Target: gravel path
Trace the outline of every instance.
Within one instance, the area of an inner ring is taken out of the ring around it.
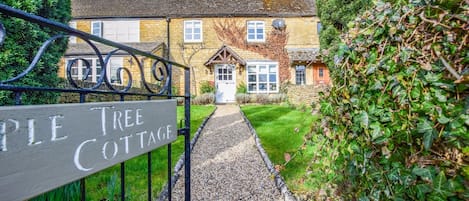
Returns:
[[[239,111],[239,107],[234,105],[219,105],[214,114],[208,122],[192,152],[191,193],[191,200],[283,200],[279,191],[275,186],[273,178],[267,169],[257,149],[253,138]],[[180,171],[180,176],[173,191],[173,201],[184,200],[184,171]]]

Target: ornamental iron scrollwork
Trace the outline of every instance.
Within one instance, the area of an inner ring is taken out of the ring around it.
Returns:
[[[0,4],[0,12],[34,23],[40,24],[43,27],[47,27],[63,33],[51,37],[42,44],[33,59],[25,70],[19,74],[11,78],[4,80],[0,80],[0,85],[10,85],[23,78],[35,68],[49,46],[59,39],[67,39],[71,37],[75,37],[80,39],[93,51],[93,57],[97,58],[97,61],[101,67],[101,72],[99,72],[99,78],[89,87],[82,86],[79,82],[86,82],[92,75],[93,65],[86,59],[80,56],[67,60],[65,66],[66,78],[71,87],[80,90],[102,90],[103,85],[111,91],[121,93],[129,92],[133,85],[135,77],[132,73],[139,75],[141,86],[151,94],[163,95],[168,93],[171,76],[170,70],[171,66],[175,66],[183,68],[188,68],[180,64],[165,59],[153,54],[146,52],[118,43],[101,38],[72,28],[66,25],[62,24],[37,16],[32,15],[16,9]],[[133,72],[123,65],[114,69],[118,81],[123,85],[116,87],[110,79],[111,67],[110,62],[111,58],[119,52],[120,57],[123,54],[131,58],[132,62],[135,61],[138,68],[138,72]],[[146,74],[143,62],[139,57],[148,58],[152,59],[151,69],[147,69],[149,74],[157,83],[149,83],[145,78]],[[115,49],[105,54],[102,53],[96,44],[99,43]],[[0,22],[0,46],[4,41],[7,34],[4,27]],[[77,64],[78,70],[82,70],[81,77],[73,76],[73,68]],[[150,85],[156,85],[161,87],[155,90]],[[78,67],[78,61],[81,61],[82,65]]]

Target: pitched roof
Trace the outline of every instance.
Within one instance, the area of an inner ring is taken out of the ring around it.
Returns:
[[[208,66],[212,64],[217,64],[234,63],[238,63],[242,65],[246,65],[246,62],[235,52],[232,49],[225,45],[224,45],[203,65]]]
[[[319,50],[319,48],[287,48],[287,51],[291,61],[293,62],[297,61],[316,62],[317,62],[321,60],[321,56]]]
[[[281,17],[306,16],[316,16],[315,0],[131,0],[72,0],[72,16],[77,19],[84,18],[101,18],[124,17],[137,17],[141,18],[148,17],[216,17],[220,16],[247,17],[253,16],[258,17],[264,16]]]

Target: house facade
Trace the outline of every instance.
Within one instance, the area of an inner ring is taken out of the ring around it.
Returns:
[[[207,82],[213,84],[216,90],[216,102],[234,102],[237,88],[245,87],[248,93],[279,93],[284,85],[326,85],[330,83],[328,69],[321,61],[319,53],[319,39],[320,23],[316,13],[314,0],[281,0],[277,1],[259,0],[222,1],[218,0],[184,1],[179,0],[151,1],[140,0],[129,2],[122,0],[103,0],[99,1],[83,0],[72,0],[72,19],[70,26],[89,33],[165,57],[190,67],[191,73],[191,92],[196,95],[200,95],[200,86]],[[97,81],[102,68],[98,63],[91,48],[83,40],[71,38],[67,52],[63,60],[63,66],[59,74],[65,77],[67,65],[71,67],[71,77],[80,78],[85,71],[86,61],[93,67],[87,81]],[[134,75],[140,75],[138,67],[134,58],[124,52],[117,52],[107,65],[109,80],[115,84],[125,84],[128,78],[125,74],[118,75],[119,68],[126,68]],[[184,80],[180,72],[174,72],[173,81],[177,91],[182,91]],[[145,80],[151,83],[151,61],[140,61],[143,63]],[[140,86],[140,77],[133,77],[134,86]],[[98,47],[105,54],[110,51],[103,47]]]

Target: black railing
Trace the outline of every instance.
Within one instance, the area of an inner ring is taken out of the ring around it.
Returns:
[[[44,92],[52,92],[72,94],[78,94],[80,103],[87,103],[87,97],[93,94],[112,95],[116,95],[120,97],[120,101],[124,101],[127,96],[137,96],[150,101],[156,97],[171,99],[176,98],[184,98],[184,116],[185,122],[184,127],[178,130],[178,134],[184,135],[185,153],[185,199],[190,201],[190,73],[189,68],[185,66],[148,52],[140,50],[77,30],[63,24],[38,16],[27,13],[2,4],[0,4],[0,13],[5,16],[19,18],[31,23],[39,24],[39,25],[61,33],[51,37],[43,43],[32,60],[27,68],[21,73],[5,80],[0,80],[0,91],[12,91],[15,95],[15,105],[22,105],[22,98],[23,94],[31,91]],[[42,56],[53,43],[56,40],[71,37],[76,37],[84,41],[94,51],[99,63],[102,68],[99,77],[94,84],[85,86],[80,83],[88,78],[91,74],[91,64],[83,58],[77,57],[66,64],[66,76],[69,87],[48,87],[24,86],[17,83],[34,70]],[[117,78],[126,77],[126,80],[120,80],[123,86],[117,87],[111,83],[108,64],[110,60],[117,52],[124,53],[133,59],[137,64],[139,72],[137,76],[133,75],[128,69],[123,66],[117,69]],[[172,77],[173,67],[184,70],[184,95],[172,95]],[[143,61],[139,57],[147,58],[152,61],[151,70],[146,72],[150,74],[160,87],[159,88],[151,87],[156,83],[149,83],[145,78],[146,77]],[[153,200],[152,191],[151,169],[152,165],[151,152],[147,152],[148,172],[147,178],[148,180],[148,200]],[[85,68],[83,78],[72,78],[72,65],[78,61],[82,61]],[[125,161],[120,164],[121,194],[121,200],[125,200],[126,195],[125,170]],[[171,178],[172,174],[171,167],[171,144],[168,144],[168,176],[169,200],[171,200]],[[80,180],[80,188],[81,200],[86,200],[86,177]],[[116,49],[104,55],[100,51],[96,44],[100,44],[115,48]],[[139,77],[144,92],[132,90],[135,77]],[[4,42],[7,32],[0,21],[0,46]]]

